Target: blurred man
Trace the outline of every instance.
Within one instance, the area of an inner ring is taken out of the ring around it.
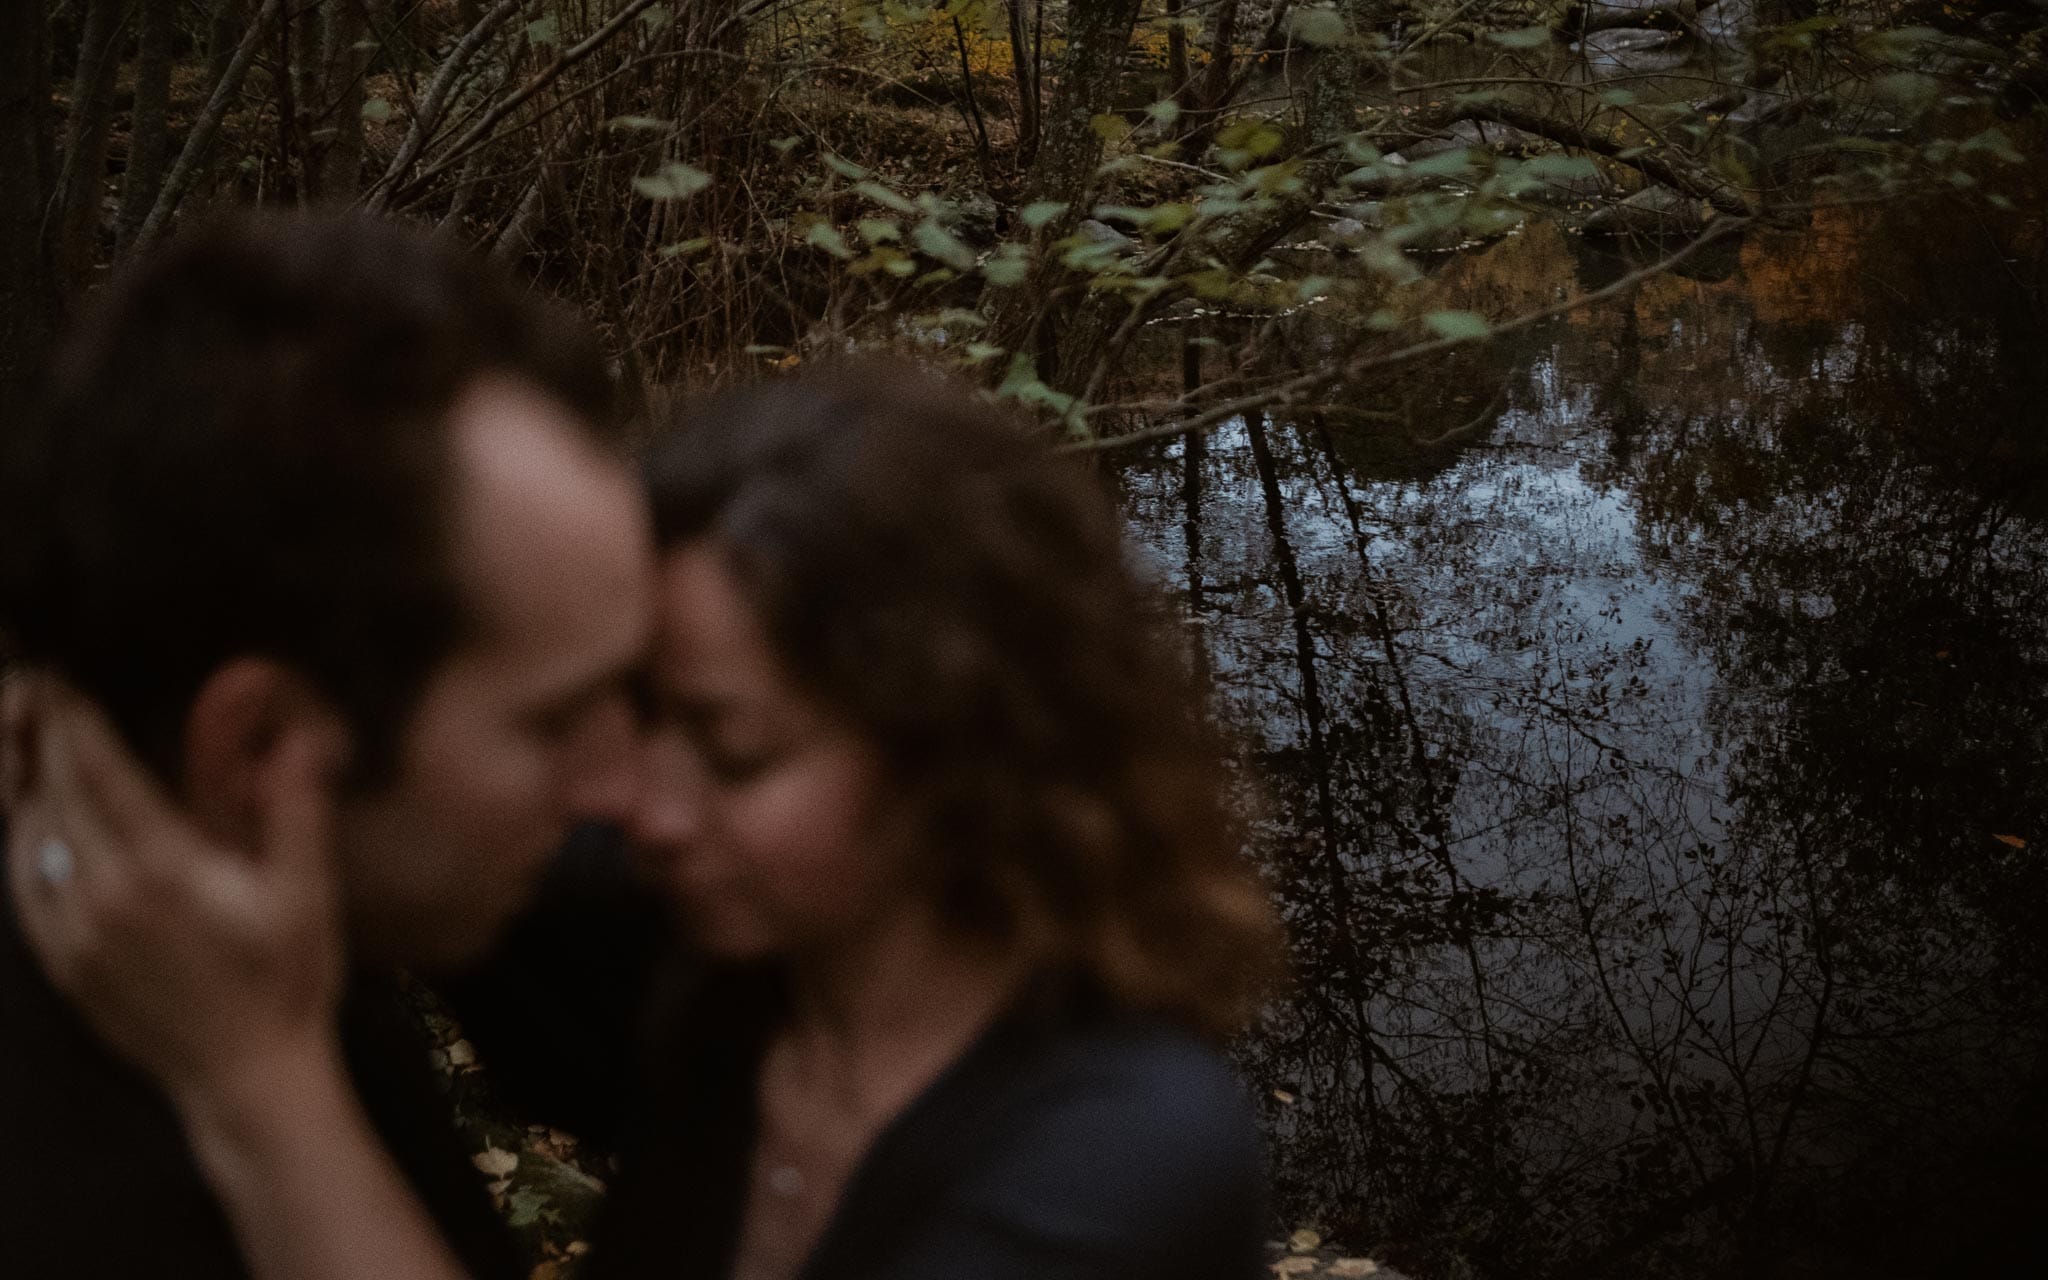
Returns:
[[[362,219],[240,218],[186,235],[110,287],[61,355],[44,411],[0,439],[0,636],[16,661],[58,673],[99,703],[205,832],[231,846],[257,849],[265,778],[286,740],[331,741],[335,855],[355,983],[340,1029],[356,1084],[379,1134],[473,1275],[514,1274],[516,1258],[452,1129],[422,1053],[387,996],[396,969],[451,970],[476,960],[533,894],[538,875],[574,820],[613,817],[631,798],[625,680],[649,628],[652,561],[643,503],[628,468],[608,450],[608,381],[588,335],[468,258],[398,225]],[[10,902],[0,906],[0,1257],[25,1276],[235,1276],[243,1271],[232,1235],[198,1174],[168,1102],[94,1039],[25,949]],[[35,864],[53,882],[79,873],[74,852],[54,841]]]

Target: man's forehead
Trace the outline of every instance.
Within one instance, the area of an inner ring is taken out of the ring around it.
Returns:
[[[652,570],[651,534],[643,495],[629,468],[590,441],[570,411],[518,381],[481,379],[451,410],[456,462],[450,566],[464,597],[483,624],[530,632],[543,643],[554,633],[577,631],[577,611],[615,607],[645,595]]]

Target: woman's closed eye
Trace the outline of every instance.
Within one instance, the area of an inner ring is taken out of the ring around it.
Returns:
[[[726,739],[714,731],[692,735],[693,741],[709,773],[722,784],[739,785],[755,780],[773,764],[781,753],[771,744]]]

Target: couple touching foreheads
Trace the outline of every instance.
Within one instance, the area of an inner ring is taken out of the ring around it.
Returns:
[[[580,328],[449,246],[387,221],[305,215],[235,217],[187,232],[106,288],[53,367],[44,403],[0,443],[0,629],[10,660],[4,728],[7,873],[0,955],[0,1265],[26,1276],[452,1277],[512,1274],[518,1265],[392,993],[405,970],[445,983],[487,1061],[539,1118],[598,1135],[620,1153],[586,1276],[1246,1278],[1261,1269],[1262,1163],[1248,1096],[1215,1045],[1250,1013],[1278,959],[1272,911],[1225,821],[1218,757],[1099,483],[971,393],[896,364],[851,364],[688,403],[633,468],[623,459],[606,371]]]

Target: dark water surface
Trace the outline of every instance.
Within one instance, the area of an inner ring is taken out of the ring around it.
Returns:
[[[1266,1098],[1283,1215],[1427,1277],[2001,1274],[2048,1215],[2048,420],[2047,261],[2038,223],[1989,227],[1949,209],[1911,219],[1823,211],[1808,231],[1757,235],[1606,310],[1572,315],[1391,383],[1371,405],[1405,421],[1235,421],[1192,452],[1177,444],[1130,465],[1124,478],[1131,525],[1194,617],[1223,715],[1247,745],[1246,792],[1263,796],[1256,840],[1294,933],[1299,987],[1241,1058]],[[1610,281],[1631,265],[1617,253],[1537,228],[1437,268],[1462,297],[1502,314]]]

